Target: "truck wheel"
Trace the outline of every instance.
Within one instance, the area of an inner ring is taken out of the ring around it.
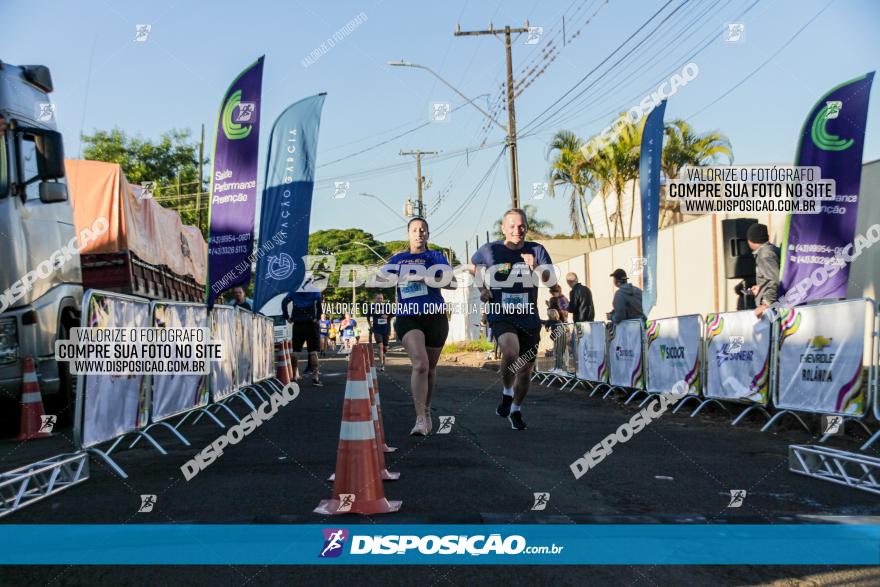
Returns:
[[[58,361],[59,393],[44,398],[46,403],[46,413],[58,415],[58,426],[66,426],[72,423],[75,416],[75,403],[74,378],[70,373],[69,362],[63,361]],[[68,324],[62,323],[58,335],[59,339],[68,339],[70,328]]]

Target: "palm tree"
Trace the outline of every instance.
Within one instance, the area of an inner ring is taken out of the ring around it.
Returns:
[[[628,182],[639,178],[639,163],[641,138],[645,120],[644,116],[640,123],[634,124],[629,121],[618,129],[613,140],[600,151],[600,158],[604,156],[606,169],[605,180],[611,185],[605,186],[617,195],[617,208],[615,222],[619,227],[621,236],[626,239],[631,233],[635,204],[633,200],[630,210],[629,229],[624,229],[623,216],[623,200],[626,186]],[[632,190],[632,198],[636,194]]]
[[[537,218],[537,207],[533,205],[527,204],[522,206],[522,210],[525,212],[527,221],[528,229],[526,236],[527,239],[532,239],[549,238],[549,232],[553,226],[551,222]],[[500,219],[495,222],[493,236],[500,239],[505,238],[501,229],[502,221]]]
[[[608,232],[608,237],[613,243],[615,239],[611,227],[611,220],[608,211],[607,200],[611,192],[611,180],[613,173],[613,168],[611,159],[604,150],[598,153],[585,163],[592,179],[591,186],[600,198],[601,197],[605,219],[605,225]]]
[[[555,197],[557,186],[567,186],[571,188],[569,199],[569,218],[574,238],[579,239],[582,225],[589,236],[593,238],[594,249],[596,244],[595,235],[592,221],[585,203],[585,191],[591,184],[593,180],[590,171],[585,162],[581,149],[583,141],[572,132],[565,130],[561,130],[556,133],[548,147],[547,158],[555,153],[550,166],[548,177],[549,196]]]
[[[730,141],[726,136],[716,131],[712,131],[701,134],[697,133],[689,123],[680,119],[671,120],[665,127],[666,143],[663,150],[661,168],[667,179],[676,179],[679,175],[681,168],[686,165],[695,166],[706,166],[717,162],[719,158],[724,157],[728,160],[728,164],[732,164],[734,159]],[[664,215],[670,209],[676,214],[679,210],[677,204],[670,205],[665,202],[665,185],[661,191],[661,205]]]

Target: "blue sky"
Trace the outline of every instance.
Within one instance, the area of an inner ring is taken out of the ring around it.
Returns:
[[[464,242],[485,233],[510,202],[506,155],[481,184],[502,149],[496,146],[473,152],[484,138],[490,145],[504,139],[500,128],[481,133],[484,117],[468,105],[453,112],[449,123],[434,123],[394,140],[388,140],[429,120],[431,102],[463,103],[461,99],[423,70],[387,66],[389,60],[403,59],[431,67],[460,90],[486,108],[492,107],[504,77],[504,44],[491,37],[453,37],[457,21],[466,30],[524,23],[545,27],[542,43],[527,46],[522,35],[513,48],[514,77],[540,60],[545,41],[560,48],[555,59],[516,99],[522,203],[533,203],[558,232],[568,231],[564,198],[531,200],[532,183],[543,181],[547,173],[546,144],[554,132],[565,127],[587,138],[609,124],[615,113],[629,108],[685,64],[696,47],[706,46],[695,58],[700,75],[669,100],[665,119],[686,118],[700,131],[717,130],[730,137],[737,163],[793,163],[798,133],[811,106],[832,86],[877,68],[880,54],[880,3],[870,0],[798,0],[761,0],[739,19],[752,0],[689,0],[638,50],[600,79],[604,66],[579,87],[595,84],[556,117],[528,124],[601,62],[667,0],[583,0],[552,2],[458,0],[434,3],[385,0],[324,3],[268,1],[56,1],[3,3],[0,59],[16,64],[38,63],[50,66],[57,89],[53,97],[68,157],[80,153],[79,132],[117,127],[150,139],[169,129],[206,125],[207,143],[212,146],[219,101],[232,79],[259,55],[266,54],[260,139],[265,147],[273,120],[290,102],[326,90],[311,229],[358,227],[382,239],[405,238],[400,219],[374,200],[357,195],[362,191],[377,195],[398,213],[416,188],[415,160],[398,155],[400,149],[438,150],[453,157],[434,162],[426,160],[423,173],[432,183],[425,196],[434,241],[464,252]],[[873,88],[863,160],[880,159],[880,90]],[[361,12],[367,19],[307,68],[302,60]],[[724,25],[737,19],[746,24],[744,43],[724,43]],[[147,42],[134,43],[135,24],[151,24]],[[333,181],[351,182],[345,199],[333,199]],[[562,47],[561,16],[566,15],[566,43]],[[821,10],[826,9],[793,40],[792,36]],[[359,155],[353,153],[385,141],[389,142]],[[662,14],[670,12],[684,0],[674,0]],[[789,43],[753,76],[749,74]],[[497,111],[500,122],[506,123],[506,111]]]

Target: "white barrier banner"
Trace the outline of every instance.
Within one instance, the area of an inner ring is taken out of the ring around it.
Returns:
[[[780,335],[777,407],[801,411],[858,416],[866,414],[868,401],[868,371],[870,359],[864,358],[866,314],[870,314],[868,325],[873,323],[873,314],[865,300],[850,300],[840,302],[798,307],[782,311],[780,318]]]
[[[610,367],[609,372],[609,381],[610,385],[632,388],[642,388],[644,382],[643,373],[642,332],[643,328],[642,321],[638,319],[625,320],[615,325],[610,325],[608,335],[610,339],[608,354]]]
[[[236,310],[231,307],[218,305],[213,307],[211,314],[211,335],[213,340],[222,340],[226,348],[231,350],[225,353],[222,361],[214,361],[211,365],[211,383],[210,388],[213,401],[219,401],[237,391],[237,358],[238,348],[235,343],[235,335],[238,325]]]
[[[254,357],[253,362],[254,373],[253,378],[254,382],[259,382],[274,377],[274,327],[272,319],[267,317],[258,315],[254,317],[253,348]]]
[[[148,422],[148,391],[143,374],[137,375],[84,375],[83,391],[82,426],[81,432],[82,447],[90,447],[115,438],[143,427]],[[87,298],[86,323],[87,327],[150,327],[150,302],[115,296],[109,293],[95,293]]]
[[[155,422],[195,408],[207,405],[209,398],[205,375],[189,374],[152,375],[151,419]],[[153,306],[153,326],[169,328],[176,327],[189,327],[208,328],[207,307],[187,304],[176,304],[172,302],[156,302]]]
[[[576,372],[579,379],[599,383],[607,382],[608,372],[606,349],[606,325],[601,322],[582,322],[577,324],[577,329],[579,333],[577,344]]]
[[[251,384],[253,379],[253,329],[254,315],[248,311],[237,309],[238,317],[238,327],[236,331],[235,346],[237,357],[237,377],[236,382],[239,387]]]
[[[690,395],[699,395],[701,391],[701,354],[702,338],[700,317],[695,315],[683,316],[647,321],[645,333],[647,345],[647,391],[651,393],[666,393],[671,391],[677,383],[684,381],[687,385],[686,393]]]
[[[768,405],[769,401],[770,361],[770,345],[771,325],[769,320],[756,318],[752,309],[747,311],[708,314],[706,318],[707,374],[703,397]]]

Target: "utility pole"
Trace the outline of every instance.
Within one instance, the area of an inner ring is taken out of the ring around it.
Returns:
[[[513,28],[508,25],[501,29],[495,29],[491,23],[488,30],[476,31],[461,31],[459,24],[453,36],[468,36],[491,35],[496,36],[504,33],[506,59],[507,87],[508,133],[507,139],[510,156],[511,182],[512,193],[511,198],[512,208],[520,208],[519,186],[518,179],[518,164],[514,88],[511,46],[511,34],[529,33],[529,24],[527,20],[523,28]]]
[[[199,146],[199,159],[198,163],[199,173],[199,180],[197,196],[197,204],[196,208],[199,227],[201,231],[202,220],[201,197],[203,186],[203,170],[204,148],[204,123],[201,126],[201,134]]]
[[[424,177],[422,176],[421,163],[421,159],[422,155],[435,155],[439,153],[438,151],[424,151],[420,150],[410,151],[406,151],[401,150],[399,154],[402,156],[407,156],[411,155],[416,157],[418,182],[417,203],[416,215],[425,218],[423,203],[423,185]]]

